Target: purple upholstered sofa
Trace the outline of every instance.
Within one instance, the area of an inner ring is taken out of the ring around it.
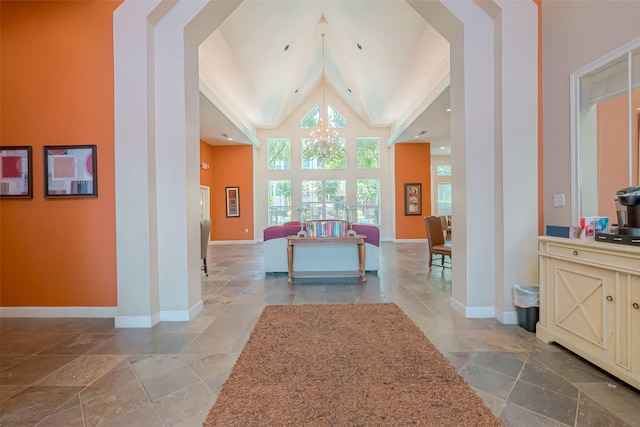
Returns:
[[[308,245],[296,246],[294,261],[294,270],[298,272],[324,272],[357,271],[358,261],[357,247],[353,245]],[[287,245],[286,236],[295,235],[300,231],[300,222],[293,221],[280,225],[267,227],[263,231],[263,238],[265,271],[269,273],[288,272],[287,257]],[[353,224],[353,229],[356,233],[367,236],[365,246],[366,250],[365,271],[378,271],[380,263],[380,254],[379,250],[380,242],[379,228],[377,226],[361,224]]]

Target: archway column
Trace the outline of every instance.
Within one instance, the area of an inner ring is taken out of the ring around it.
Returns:
[[[187,321],[202,310],[200,283],[199,180],[199,95],[198,46],[240,2],[236,1],[213,2],[209,1],[144,2],[126,0],[114,13],[114,33],[116,153],[116,227],[118,274],[118,308],[116,327],[149,327],[160,321]]]
[[[537,14],[535,2],[528,1],[463,2],[452,0],[437,2],[410,1],[411,5],[449,41],[451,48],[451,125],[453,205],[455,232],[453,252],[454,263],[451,304],[454,309],[469,318],[494,317],[505,323],[516,323],[516,317],[511,295],[513,285],[517,283],[537,283],[536,265],[537,207]]]

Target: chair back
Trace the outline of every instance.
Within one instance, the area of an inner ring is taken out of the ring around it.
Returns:
[[[443,232],[442,222],[439,217],[434,216],[424,217],[427,232],[428,240],[429,247],[445,244],[445,240]]]
[[[206,257],[210,235],[210,231],[211,221],[202,219],[200,222],[201,240],[201,259],[205,259]]]

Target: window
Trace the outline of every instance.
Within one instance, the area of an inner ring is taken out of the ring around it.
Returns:
[[[302,146],[301,152],[302,154],[302,169],[346,169],[347,160],[346,145],[346,139],[340,137],[336,144],[329,145],[322,143],[318,144],[314,143],[308,138],[303,138],[301,142]]]
[[[268,169],[273,170],[281,170],[290,169],[290,139],[267,139],[268,153]]]
[[[269,218],[268,225],[279,225],[292,220],[291,211],[291,180],[268,180],[268,186]]]
[[[312,129],[319,125],[318,124],[320,117],[320,105],[315,105],[302,119],[300,122],[300,127],[306,129]],[[346,119],[336,110],[330,105],[327,105],[327,109],[326,113],[327,121],[330,127],[336,128],[346,128]]]
[[[437,176],[451,176],[451,165],[438,165],[437,168]]]
[[[307,219],[346,219],[345,204],[346,184],[344,180],[302,180],[302,207],[308,209],[307,214]]]
[[[452,188],[451,183],[438,183],[437,188],[437,209],[438,215],[451,215],[452,195]]]
[[[380,224],[379,213],[379,197],[380,179],[357,179],[357,223],[378,225]]]
[[[357,152],[356,156],[357,168],[379,168],[379,138],[376,137],[372,138],[356,138],[356,148]]]

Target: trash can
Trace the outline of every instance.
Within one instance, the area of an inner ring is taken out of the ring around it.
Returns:
[[[536,324],[539,319],[539,285],[520,285],[516,284],[513,289],[514,297],[514,304],[517,308],[518,324],[521,327],[531,332],[536,332]]]

